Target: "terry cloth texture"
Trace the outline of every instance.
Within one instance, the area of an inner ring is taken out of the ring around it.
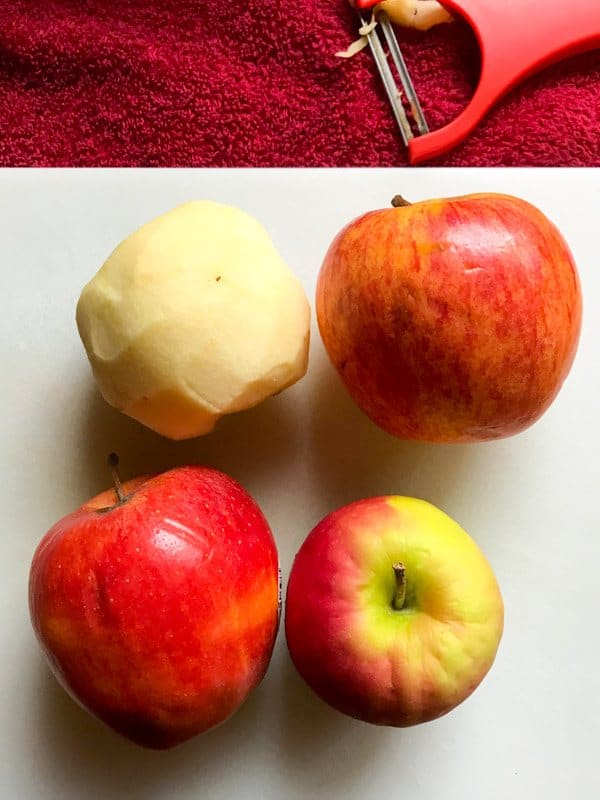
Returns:
[[[357,18],[345,0],[229,0],[228,4],[205,0],[2,0],[0,11],[0,166],[400,166],[407,160],[368,49],[348,61],[333,55],[356,38]],[[461,166],[600,166],[600,50],[564,61],[535,76],[507,96],[463,145],[434,164]],[[453,119],[465,105],[477,82],[479,54],[473,33],[464,23],[441,26],[427,33],[399,32],[407,63],[432,130]]]

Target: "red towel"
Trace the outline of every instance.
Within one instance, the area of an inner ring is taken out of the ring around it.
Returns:
[[[333,56],[356,38],[356,18],[344,0],[167,0],[0,0],[0,164],[60,166],[395,166],[407,162],[369,53],[365,51],[347,62]],[[468,140],[438,165],[600,165],[600,50],[571,59],[544,71],[510,94]],[[445,25],[425,34],[401,33],[407,61],[431,128],[439,127],[457,115],[472,93],[477,80],[478,52],[473,35],[464,24]]]

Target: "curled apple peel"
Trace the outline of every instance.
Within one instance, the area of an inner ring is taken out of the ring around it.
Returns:
[[[307,370],[310,308],[301,284],[282,260],[262,224],[237,208],[205,201],[187,203],[149,222],[120,244],[82,292],[77,308],[77,325],[101,393],[111,405],[163,435],[173,439],[185,439],[210,432],[221,416],[249,408],[298,381]]]

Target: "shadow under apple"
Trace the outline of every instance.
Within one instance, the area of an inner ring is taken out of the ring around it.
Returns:
[[[236,478],[252,495],[266,469],[277,474],[278,466],[288,458],[301,434],[294,422],[293,412],[295,386],[278,396],[270,398],[255,408],[221,418],[213,432],[204,436],[184,441],[174,441],[161,436],[109,406],[100,395],[95,385],[89,380],[82,403],[86,410],[82,416],[81,447],[81,461],[77,473],[78,491],[83,501],[111,485],[106,460],[107,455],[114,450],[120,456],[122,480],[139,475],[156,473],[187,464],[200,464],[216,468]]]
[[[145,750],[118,735],[75,703],[59,685],[46,666],[41,664],[37,691],[40,697],[39,727],[44,749],[44,761],[60,765],[61,785],[68,785],[74,796],[89,796],[90,787],[94,787],[94,796],[119,800],[144,800],[149,797],[168,796],[176,785],[196,785],[199,796],[225,776],[232,761],[242,762],[249,731],[256,730],[259,720],[265,716],[268,694],[262,685],[257,688],[235,714],[221,725],[170,750],[163,751]]]
[[[506,535],[511,535],[513,528],[510,515],[511,497],[515,491],[523,492],[531,476],[520,455],[525,439],[529,453],[539,453],[539,464],[545,462],[545,436],[543,426],[538,425],[516,436],[493,441],[468,444],[433,444],[399,439],[380,429],[355,404],[322,348],[313,353],[312,367],[313,371],[309,440],[313,497],[311,527],[332,511],[356,500],[368,497],[395,494],[417,497],[433,503],[454,519],[475,539],[486,555],[493,557],[495,548],[504,544],[497,534],[497,525],[489,525],[488,507],[499,503],[498,491],[504,493],[506,505]],[[505,476],[498,484],[497,475]]]
[[[358,407],[351,398],[323,350],[313,356],[313,389],[311,427],[311,455],[314,479],[314,492],[319,504],[321,516],[348,503],[365,497],[390,494],[400,494],[420,497],[441,507],[451,515],[454,494],[463,488],[468,471],[474,469],[484,455],[479,445],[438,445],[402,440],[388,434],[373,423]]]
[[[277,739],[279,756],[286,770],[298,779],[310,795],[310,775],[319,776],[319,788],[323,789],[323,775],[327,776],[327,785],[336,790],[336,796],[342,796],[345,787],[350,787],[368,764],[373,760],[374,754],[391,737],[395,737],[399,745],[402,734],[398,730],[374,726],[351,719],[330,707],[317,696],[300,677],[287,653],[280,665],[278,680],[282,699]],[[357,736],[357,727],[361,735]]]

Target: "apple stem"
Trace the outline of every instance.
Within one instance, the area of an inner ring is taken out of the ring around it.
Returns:
[[[396,590],[392,605],[395,610],[401,610],[404,606],[406,595],[406,572],[405,565],[400,562],[393,563],[393,569],[396,581]]]
[[[392,207],[396,208],[405,207],[412,205],[410,202],[405,199],[400,195],[396,195],[392,198],[391,203]]]
[[[108,464],[111,471],[113,481],[118,502],[122,503],[127,499],[122,486],[117,470],[119,463],[119,458],[117,454],[113,452],[108,457]]]

